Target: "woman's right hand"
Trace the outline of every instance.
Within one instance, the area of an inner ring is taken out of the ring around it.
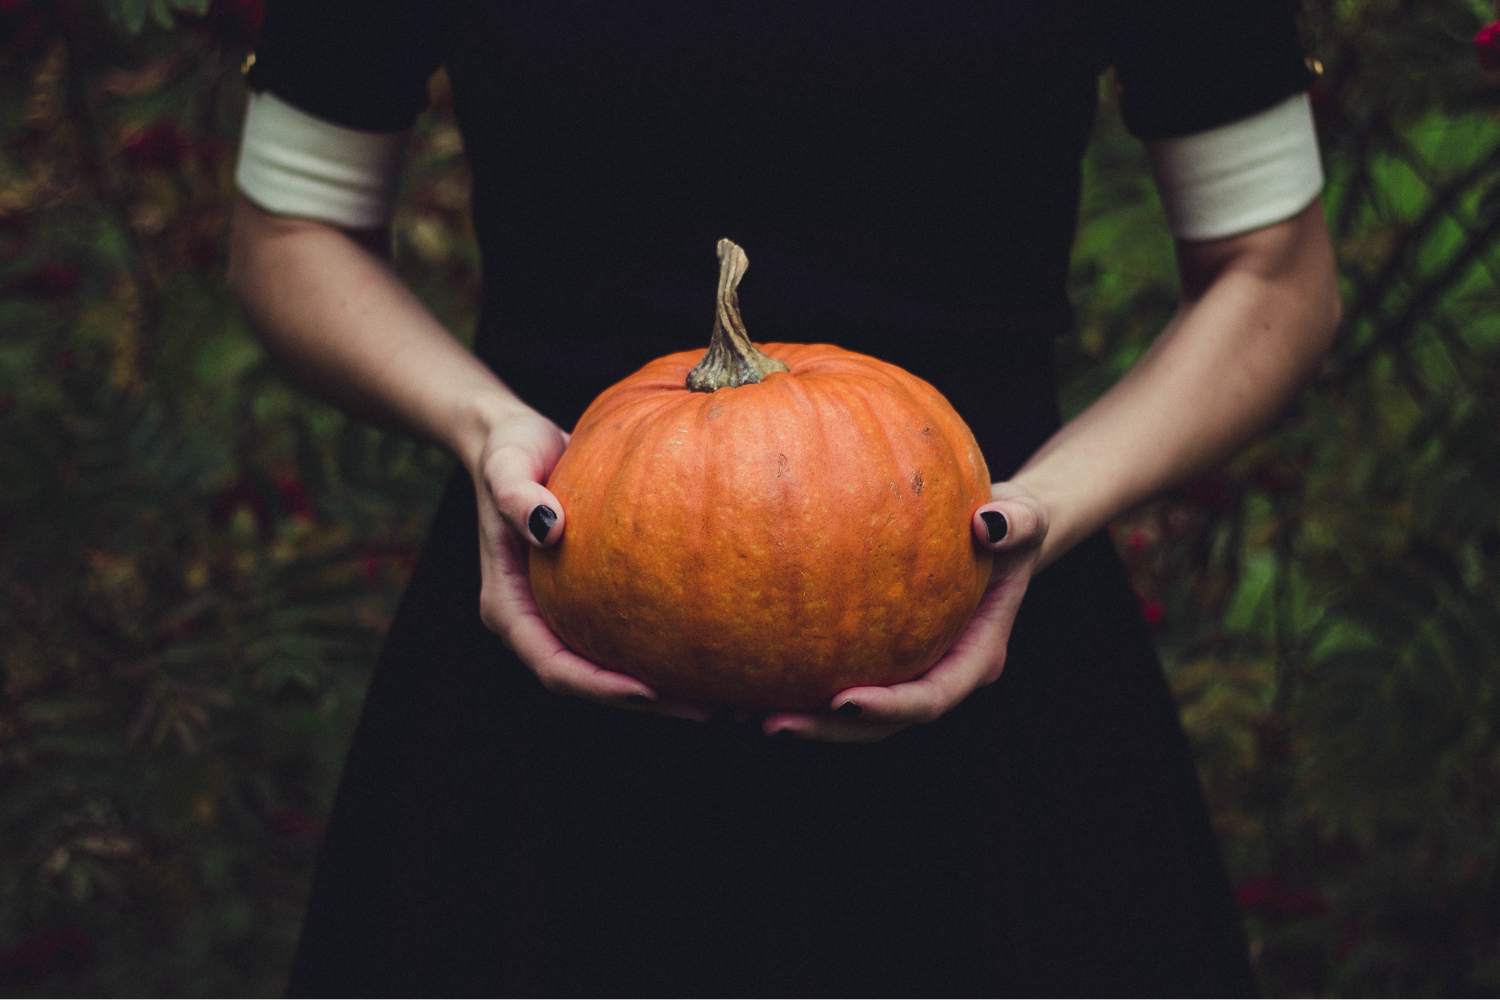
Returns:
[[[506,418],[491,429],[471,474],[475,485],[479,525],[481,578],[480,617],[486,627],[501,637],[546,689],[554,694],[579,697],[614,707],[656,712],[704,722],[713,714],[705,707],[662,701],[654,690],[636,678],[606,669],[576,654],[549,628],[535,601],[528,576],[529,546],[544,547],[557,544],[564,534],[566,513],[555,495],[543,485],[571,436],[541,414],[530,411]]]

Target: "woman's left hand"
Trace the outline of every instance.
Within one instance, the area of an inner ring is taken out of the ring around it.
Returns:
[[[833,742],[867,742],[880,740],[910,726],[933,721],[951,710],[977,689],[997,680],[1002,672],[1013,622],[1041,553],[1041,544],[1048,530],[1048,516],[1041,502],[1028,490],[1014,482],[993,485],[992,501],[977,508],[971,523],[977,543],[996,553],[991,581],[973,617],[945,655],[920,678],[888,687],[866,686],[845,689],[832,698],[828,714],[773,713],[762,722],[763,732]]]

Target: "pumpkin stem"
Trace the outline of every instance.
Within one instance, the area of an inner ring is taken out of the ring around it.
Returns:
[[[711,341],[704,359],[687,374],[686,385],[691,391],[705,392],[759,382],[771,373],[789,371],[786,364],[763,353],[751,342],[739,309],[737,288],[748,267],[748,259],[742,248],[727,238],[721,238],[716,245],[720,264],[715,317]]]

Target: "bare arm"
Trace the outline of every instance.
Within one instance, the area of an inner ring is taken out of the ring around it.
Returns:
[[[1012,479],[994,486],[992,501],[977,509],[970,525],[976,540],[996,553],[992,582],[971,622],[943,658],[919,679],[890,687],[855,687],[838,693],[830,704],[835,714],[777,713],[766,719],[765,730],[824,740],[872,740],[943,715],[976,689],[997,680],[1003,669],[1012,625],[1032,575],[1121,512],[1223,458],[1243,444],[1277,414],[1331,344],[1340,317],[1335,266],[1321,207],[1317,202],[1287,221],[1221,240],[1178,243],[1184,295],[1181,307],[1150,349],[1116,385],[1046,442]]]
[[[1320,203],[1283,222],[1227,239],[1177,244],[1184,299],[1176,314],[1150,348],[1118,383],[1060,430],[1010,480],[1031,492],[1047,510],[1049,522],[1039,561],[1043,567],[1123,511],[1222,460],[1243,445],[1278,414],[1334,341],[1340,311],[1335,263]]]
[[[636,679],[604,669],[567,649],[542,619],[529,586],[527,545],[557,545],[565,530],[566,510],[544,483],[569,439],[562,429],[522,401],[466,347],[450,335],[383,260],[384,232],[348,232],[330,225],[267,213],[241,196],[234,210],[229,279],[265,344],[311,391],[364,418],[400,426],[456,453],[476,488],[481,589],[476,601],[481,622],[508,644],[547,690],[626,708],[703,720],[705,709],[659,701],[655,692]]]
[[[384,258],[385,232],[349,232],[324,223],[266,213],[241,195],[234,207],[230,245],[230,284],[247,311],[262,341],[312,392],[366,419],[400,427],[452,450],[472,473],[477,469],[489,432],[508,417],[531,412],[469,349],[451,335],[395,275]]]

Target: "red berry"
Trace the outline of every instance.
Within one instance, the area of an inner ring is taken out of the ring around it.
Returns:
[[[1500,21],[1495,21],[1480,29],[1474,36],[1473,43],[1478,60],[1482,68],[1488,71],[1500,71]]]
[[[191,145],[173,121],[160,120],[133,134],[126,141],[122,153],[127,163],[134,169],[174,170],[181,166],[189,154]]]
[[[305,486],[295,472],[283,471],[275,476],[275,486],[283,511],[294,520],[308,521],[314,517],[314,509]]]

